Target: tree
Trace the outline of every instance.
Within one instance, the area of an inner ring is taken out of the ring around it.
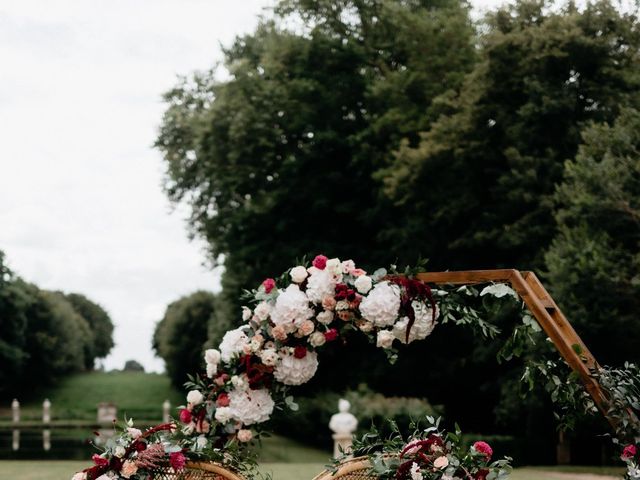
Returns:
[[[555,217],[560,229],[545,257],[553,292],[561,301],[561,306],[571,313],[579,330],[584,333],[585,340],[602,363],[620,365],[626,360],[640,362],[640,354],[637,347],[640,341],[640,333],[637,328],[637,313],[640,307],[640,258],[638,254],[640,243],[640,112],[626,108],[612,125],[604,123],[594,124],[584,131],[582,144],[575,159],[565,165],[565,180],[558,188],[555,196],[557,208]]]
[[[590,3],[579,11],[572,2],[559,9],[545,2],[525,0],[492,13],[488,19],[488,33],[482,37],[480,60],[466,79],[459,94],[447,93],[439,99],[443,114],[423,134],[417,148],[406,142],[394,162],[380,173],[388,195],[403,208],[402,222],[396,230],[397,243],[404,252],[420,251],[432,257],[436,268],[516,267],[523,269],[540,269],[543,265],[543,253],[556,232],[552,209],[555,185],[562,180],[564,160],[575,157],[583,127],[592,121],[611,122],[624,105],[638,105],[640,80],[639,48],[640,38],[636,16],[618,11],[607,0]]]
[[[126,371],[143,372],[145,371],[144,366],[137,361],[135,360],[127,360],[125,363],[123,370]]]
[[[414,138],[428,123],[433,98],[458,85],[474,61],[473,30],[466,7],[454,0],[429,1],[353,0],[338,2],[282,1],[273,20],[263,21],[254,33],[237,39],[225,52],[225,63],[232,77],[218,82],[215,72],[186,79],[164,97],[168,105],[156,145],[162,152],[167,163],[166,191],[174,202],[189,201],[192,232],[208,240],[212,260],[224,260],[223,297],[230,302],[235,321],[239,318],[238,299],[241,290],[261,282],[260,275],[285,269],[297,258],[314,251],[343,256],[356,254],[375,265],[394,261],[397,253],[389,248],[393,240],[384,228],[395,216],[393,207],[381,197],[373,173],[387,162],[402,137]],[[304,19],[303,32],[285,28],[290,15]]]
[[[156,326],[153,339],[153,347],[157,355],[165,361],[167,372],[172,382],[179,389],[187,379],[187,374],[201,370],[203,363],[204,346],[207,341],[207,337],[210,320],[216,309],[216,297],[211,292],[199,291],[181,298],[167,307],[164,317]]]
[[[75,293],[65,295],[66,300],[73,306],[74,310],[86,320],[89,326],[93,340],[85,358],[85,368],[90,370],[94,368],[95,359],[100,358],[105,358],[114,346],[113,335],[114,326],[107,312],[99,305],[93,302],[83,295]]]

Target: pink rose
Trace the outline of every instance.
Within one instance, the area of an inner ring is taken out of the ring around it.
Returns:
[[[473,444],[473,447],[476,452],[483,454],[486,458],[487,461],[489,461],[493,455],[493,451],[489,444],[483,441],[478,441]]]
[[[219,375],[214,381],[215,384],[219,386],[223,386],[228,380],[230,375],[222,373],[224,374]]]
[[[334,310],[335,307],[337,302],[334,297],[329,296],[325,296],[322,301],[322,305],[325,310],[329,310],[330,311]]]
[[[311,334],[314,330],[315,329],[315,325],[313,321],[309,320],[304,320],[301,324],[298,329],[298,332],[303,336],[307,336]]]
[[[275,287],[276,286],[275,281],[273,278],[267,278],[262,282],[262,286],[264,287],[266,293],[269,294]]]
[[[276,340],[281,341],[281,342],[286,340],[287,338],[287,333],[285,329],[282,325],[277,325],[272,328],[272,335]]]
[[[210,430],[210,424],[207,420],[203,420],[199,422],[198,422],[196,426],[196,431],[199,433],[208,433]]]
[[[324,270],[326,266],[328,258],[326,256],[322,255],[317,255],[314,259],[312,263],[313,266],[320,270]]]
[[[623,460],[635,457],[637,453],[637,449],[635,445],[630,444],[624,447],[621,457]]]
[[[183,453],[181,452],[174,452],[170,454],[170,463],[174,470],[179,471],[183,469],[186,463],[186,459]]]
[[[123,477],[127,479],[136,474],[138,470],[138,466],[133,462],[129,460],[126,460],[123,464],[120,473]]]
[[[449,464],[448,458],[445,456],[440,456],[435,459],[433,463],[433,466],[438,469],[442,469],[446,468]]]
[[[240,442],[250,442],[253,436],[251,430],[246,429],[242,429],[237,432],[237,437]]]
[[[190,411],[187,409],[182,409],[179,415],[179,419],[182,423],[186,424],[190,423],[192,419],[192,415]]]
[[[366,271],[363,271],[365,270],[358,268],[352,269],[349,273],[354,276],[357,277],[361,276],[366,275]]]

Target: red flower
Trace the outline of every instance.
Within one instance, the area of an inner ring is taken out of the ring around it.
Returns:
[[[226,407],[230,404],[230,400],[228,394],[226,393],[221,393],[216,400],[216,405],[219,407]]]
[[[312,262],[313,266],[320,270],[324,270],[325,269],[328,258],[326,256],[322,255],[317,255]]]
[[[475,480],[486,480],[487,477],[489,473],[490,473],[488,469],[480,469],[475,475]]]
[[[329,329],[329,330],[325,332],[325,340],[328,342],[334,341],[338,336],[338,331],[335,329]]]
[[[187,424],[191,422],[192,420],[192,416],[191,412],[187,409],[186,408],[181,410],[179,415],[179,419],[182,423]]]
[[[92,457],[92,459],[95,465],[101,466],[105,466],[109,464],[109,460],[98,455],[99,454],[94,454]]]
[[[141,441],[135,441],[132,446],[133,446],[136,451],[139,452],[144,451],[147,447],[146,443]]]
[[[486,458],[487,461],[489,461],[493,455],[493,451],[490,445],[483,441],[478,441],[473,444],[473,448],[474,448],[476,452],[483,454]]]
[[[624,447],[621,457],[623,460],[626,459],[633,458],[637,453],[637,449],[635,445],[630,444]]]
[[[294,350],[294,357],[298,359],[301,359],[307,356],[307,348],[304,346],[296,346]]]
[[[179,471],[183,469],[185,465],[186,461],[186,459],[183,453],[181,452],[174,452],[170,454],[170,463],[174,470]]]
[[[269,294],[275,287],[276,286],[275,281],[273,278],[266,278],[262,283],[266,293]]]

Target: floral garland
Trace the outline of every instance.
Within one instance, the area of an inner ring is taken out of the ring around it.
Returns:
[[[407,441],[392,423],[393,433],[389,439],[382,439],[377,430],[373,430],[354,442],[353,451],[355,456],[367,456],[371,464],[371,473],[381,480],[502,480],[508,478],[512,470],[510,457],[492,462],[493,450],[489,444],[483,441],[477,441],[469,449],[462,446],[462,434],[457,425],[455,432],[447,432],[440,429],[440,419],[436,420],[427,416],[429,427],[422,429],[415,425],[413,433]],[[340,463],[336,463],[336,469]]]
[[[94,465],[74,475],[71,480],[112,480],[116,478],[121,478],[133,480],[146,480],[163,468],[180,471],[184,468],[186,461],[186,450],[173,439],[173,434],[177,428],[176,424],[172,423],[161,424],[143,431],[133,427],[133,421],[129,420],[127,425],[119,435],[112,439],[108,440],[101,454],[94,454],[92,458]]]
[[[177,425],[172,425],[172,442],[191,458],[218,462],[249,476],[255,473],[256,462],[246,447],[261,434],[261,425],[269,419],[276,408],[287,407],[296,411],[297,406],[288,392],[289,387],[301,385],[312,379],[318,369],[318,353],[355,331],[364,334],[373,343],[384,350],[392,362],[397,356],[395,344],[406,344],[429,337],[438,323],[474,324],[486,336],[494,336],[498,329],[483,320],[474,309],[464,305],[464,297],[489,295],[499,299],[516,294],[506,285],[491,285],[479,293],[470,287],[459,288],[454,291],[432,290],[427,284],[412,277],[410,270],[399,274],[393,266],[390,273],[381,268],[369,275],[352,261],[318,255],[310,264],[293,267],[279,279],[267,278],[255,291],[247,292],[248,304],[242,310],[243,325],[226,333],[218,349],[210,349],[205,352],[206,373],[190,378],[186,405],[180,408]],[[109,468],[122,475],[124,464],[113,460],[115,452],[109,451],[103,456],[110,458]],[[102,475],[106,465],[97,465]],[[88,474],[86,480],[94,480],[95,476]]]

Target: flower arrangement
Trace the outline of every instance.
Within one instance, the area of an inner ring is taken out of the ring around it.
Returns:
[[[624,478],[630,480],[635,480],[640,479],[640,458],[639,451],[638,447],[634,444],[629,444],[624,447],[620,458],[626,464],[627,470]]]
[[[382,480],[496,480],[507,479],[511,473],[510,458],[492,461],[493,451],[490,445],[482,441],[475,442],[470,448],[463,447],[461,430],[456,426],[456,432],[446,432],[440,429],[440,419],[436,420],[432,417],[427,417],[428,427],[424,429],[415,424],[413,434],[406,440],[393,423],[394,430],[390,438],[382,439],[375,428],[353,444],[354,456],[367,456],[371,464],[371,474]]]
[[[71,480],[111,480],[115,478],[121,478],[133,480],[146,480],[151,477],[152,473],[161,468],[169,468],[176,472],[180,471],[184,468],[186,460],[186,450],[175,441],[172,434],[176,431],[176,425],[172,423],[161,424],[148,429],[144,432],[134,427],[130,419],[126,426],[119,435],[108,440],[101,454],[94,454],[92,458],[94,465],[74,475]]]

